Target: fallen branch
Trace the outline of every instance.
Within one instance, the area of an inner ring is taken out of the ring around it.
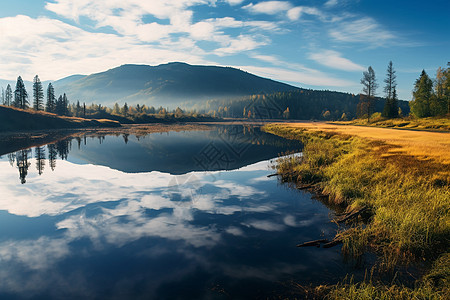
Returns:
[[[312,184],[305,184],[303,185],[297,186],[296,188],[300,190],[307,189],[313,186]]]
[[[340,223],[344,222],[348,220],[356,217],[366,210],[367,210],[367,207],[364,207],[359,210],[348,214],[337,220],[335,221],[339,223]]]
[[[321,243],[326,243],[330,242],[326,239],[318,239],[320,240],[315,240],[306,242],[302,244],[299,244],[295,247],[301,247],[316,246],[320,246]]]
[[[330,248],[342,243],[342,240],[340,239],[335,239],[323,245],[323,248]]]
[[[267,175],[268,178],[275,176],[281,175],[277,173],[275,173],[273,174]]]

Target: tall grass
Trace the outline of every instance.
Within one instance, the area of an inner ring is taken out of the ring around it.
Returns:
[[[341,234],[343,241],[343,252],[348,255],[359,257],[369,248],[379,254],[377,269],[383,271],[392,271],[398,264],[408,264],[412,262],[431,262],[441,255],[448,257],[450,241],[450,165],[431,160],[424,160],[404,153],[392,154],[390,145],[379,141],[318,131],[313,131],[281,124],[271,124],[264,127],[265,131],[288,138],[302,140],[305,145],[302,161],[281,161],[277,171],[282,174],[289,172],[296,175],[294,180],[304,183],[314,183],[319,185],[325,194],[329,194],[329,201],[346,206],[348,212],[363,207],[369,207],[370,217],[364,224],[354,223],[351,229]],[[394,294],[401,299],[407,299],[415,293],[430,293],[427,286],[422,286],[418,289],[410,290],[400,287],[384,290],[383,296],[379,296],[377,287],[367,282],[336,287],[335,294],[338,299],[340,288],[352,299],[368,296],[368,298],[387,299]],[[446,272],[445,279],[448,284],[450,273]]]
[[[450,131],[450,117],[440,117],[418,118],[411,117],[391,119],[386,119],[379,116],[372,116],[370,123],[365,119],[358,119],[350,121],[340,122],[334,122],[337,124],[356,125],[369,126],[391,128],[416,129],[414,130],[444,131]]]

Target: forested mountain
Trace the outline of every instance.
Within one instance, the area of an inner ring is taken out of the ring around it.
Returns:
[[[296,87],[261,77],[231,67],[199,66],[176,62],[157,66],[139,65],[125,65],[103,72],[70,80],[64,79],[54,83],[56,92],[63,91],[67,94],[68,98],[74,101],[78,100],[88,103],[94,103],[111,106],[115,103],[142,104],[155,106],[176,107],[180,102],[189,101],[203,101],[209,99],[215,99],[227,97],[236,97],[260,93],[271,93],[298,89]]]
[[[361,95],[340,92],[303,89],[254,75],[234,68],[211,66],[196,66],[183,63],[170,63],[157,66],[139,65],[124,65],[100,73],[88,75],[73,75],[53,82],[53,103],[60,98],[65,101],[63,115],[102,118],[110,118],[114,115],[126,117],[139,115],[138,119],[142,121],[141,114],[156,114],[161,117],[172,111],[178,115],[190,114],[194,115],[206,113],[213,117],[282,119],[316,119],[327,120],[350,119],[364,115],[361,104]],[[372,112],[382,112],[386,102],[384,98],[373,98]],[[398,101],[398,106],[404,116],[408,115],[410,109],[407,101]],[[24,81],[30,101],[32,96],[30,82]],[[16,82],[8,82],[14,92]],[[47,82],[42,82],[44,88],[48,95]],[[46,107],[47,111],[58,113],[57,111]],[[3,82],[5,88],[7,82]]]
[[[298,119],[307,120],[311,119],[328,120],[351,119],[357,117],[357,110],[360,99],[360,95],[331,91],[310,90],[304,89],[263,95],[253,95],[244,97],[237,99],[213,100],[205,102],[205,109],[207,113],[216,112],[216,116],[222,117],[264,119],[276,119],[280,118],[289,119]],[[385,104],[386,100],[382,98],[375,98],[373,105],[373,112],[382,112]],[[408,115],[410,110],[407,101],[399,100],[398,104],[403,116]]]

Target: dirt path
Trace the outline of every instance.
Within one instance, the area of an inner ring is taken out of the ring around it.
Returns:
[[[310,130],[330,132],[335,132],[341,134],[352,135],[374,140],[380,140],[392,145],[398,146],[398,148],[392,149],[391,152],[403,152],[417,157],[421,159],[432,159],[445,164],[450,164],[450,133],[406,130],[358,126],[346,125],[339,125],[316,122],[311,123],[284,123],[284,126],[298,128],[304,128]]]

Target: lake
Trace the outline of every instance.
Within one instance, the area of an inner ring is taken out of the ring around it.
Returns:
[[[245,299],[288,296],[298,292],[297,285],[336,283],[354,268],[343,261],[339,248],[296,248],[299,243],[320,238],[333,238],[338,227],[330,221],[330,210],[307,192],[299,191],[280,183],[277,177],[266,177],[274,171],[270,168],[281,153],[302,151],[302,144],[265,133],[253,126],[229,125],[212,127],[208,130],[155,133],[139,136],[124,134],[100,135],[90,134],[62,139],[52,144],[17,151],[2,156],[0,162],[0,298],[71,299]]]

